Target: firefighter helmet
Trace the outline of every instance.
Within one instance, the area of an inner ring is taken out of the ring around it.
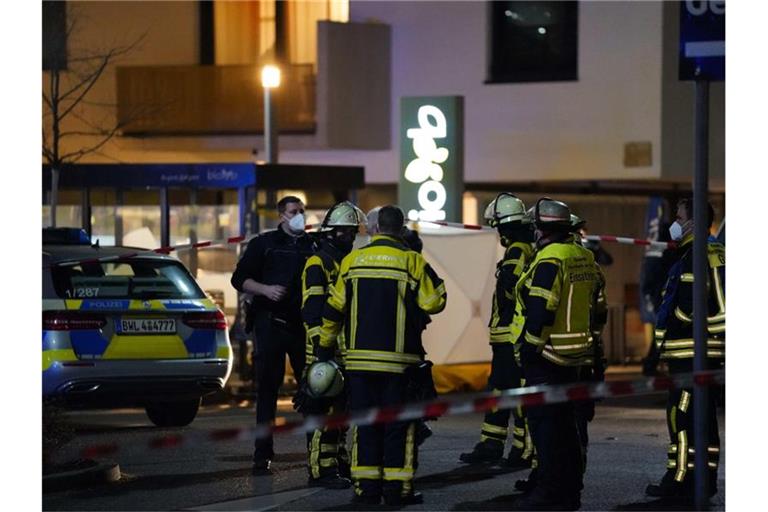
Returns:
[[[564,203],[547,197],[543,197],[537,201],[534,211],[534,222],[536,227],[540,229],[566,229],[570,230],[572,228],[571,219],[571,213],[569,207]]]
[[[502,192],[491,201],[486,208],[484,213],[484,217],[487,223],[492,227],[496,227],[501,224],[512,222],[528,223],[525,206],[522,200],[510,193],[506,192]]]
[[[585,220],[578,216],[574,214],[570,215],[571,226],[573,231],[576,232],[583,228],[586,224],[586,220]]]
[[[321,230],[325,230],[337,227],[357,227],[361,224],[365,224],[366,220],[365,214],[355,205],[348,201],[343,201],[330,208],[326,214],[321,226]]]
[[[308,393],[315,398],[319,398],[323,397],[328,398],[337,396],[342,391],[344,384],[344,379],[341,371],[338,365],[333,361],[316,361],[309,366],[306,376]]]

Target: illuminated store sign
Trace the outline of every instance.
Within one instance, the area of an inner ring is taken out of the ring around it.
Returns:
[[[463,96],[446,97],[410,97],[401,99],[401,170],[398,192],[398,202],[409,220],[433,221],[438,220],[461,221],[461,197],[463,190]]]

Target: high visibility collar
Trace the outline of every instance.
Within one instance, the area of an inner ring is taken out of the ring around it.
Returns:
[[[681,247],[681,248],[690,244],[693,242],[694,237],[693,233],[690,233],[684,237],[683,238],[680,243],[679,247]]]
[[[372,236],[368,247],[373,246],[392,246],[402,250],[409,250],[407,243],[400,237],[395,235],[385,234],[376,234]]]
[[[386,240],[393,241],[398,243],[403,244],[403,241],[401,237],[393,235],[385,234],[376,234],[371,237],[371,241],[373,242],[379,240]]]

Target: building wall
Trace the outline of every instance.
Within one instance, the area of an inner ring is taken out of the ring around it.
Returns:
[[[657,156],[650,168],[623,168],[623,144],[628,141],[650,141],[657,153],[660,142],[661,26],[661,4],[657,2],[581,2],[579,13],[579,81],[570,82],[484,85],[486,70],[487,7],[485,2],[352,2],[351,21],[376,20],[393,26],[392,87],[393,141],[398,141],[399,97],[418,95],[465,95],[465,179],[469,181],[496,181],[582,178],[655,178],[661,174]],[[367,169],[367,179],[374,182],[395,181],[398,147],[393,147],[384,167],[375,164]]]
[[[104,54],[111,50],[133,46],[107,67],[86,98],[87,102],[81,103],[75,113],[102,127],[114,125],[116,117],[116,65],[170,65],[197,64],[199,59],[198,20],[198,7],[196,2],[159,1],[147,2],[123,1],[107,1],[86,2],[69,0],[67,4],[67,20],[75,23],[75,28],[68,42],[68,55],[70,59],[96,54]],[[143,145],[126,138],[116,137],[100,149],[99,153],[88,155],[83,161],[100,162],[120,161],[131,162],[154,161],[180,161],[174,155],[167,159],[153,155],[143,155],[140,151]],[[89,146],[100,139],[76,136],[63,139],[64,151],[70,151]],[[87,128],[72,115],[64,121],[64,130],[82,130]],[[50,76],[44,71],[42,83],[44,92],[50,88]],[[63,73],[62,90],[66,90],[73,73]]]
[[[483,2],[363,2],[351,1],[350,21],[386,23],[392,27],[391,149],[378,151],[322,150],[313,136],[285,136],[280,138],[281,162],[364,165],[368,183],[394,183],[398,180],[399,154],[398,139],[400,97],[416,95],[464,95],[466,110],[465,139],[465,180],[477,182],[559,179],[656,178],[660,177],[662,8],[659,2],[581,2],[579,13],[579,81],[569,82],[483,85],[486,74],[487,3]],[[69,2],[82,11],[90,22],[81,34],[83,41],[129,42],[146,31],[142,45],[123,59],[120,64],[195,64],[198,59],[198,17],[196,2]],[[104,148],[105,156],[93,155],[88,161],[115,159],[136,162],[203,161],[252,161],[254,148],[263,155],[262,136],[237,136],[233,137],[207,137],[119,138]],[[625,142],[651,141],[654,161],[650,167],[625,168],[622,161]],[[113,68],[94,89],[94,99],[114,101],[115,87]]]

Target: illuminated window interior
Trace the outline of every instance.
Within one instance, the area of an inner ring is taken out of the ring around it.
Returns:
[[[317,0],[311,1],[289,0],[284,3],[283,19],[279,21],[275,0],[259,1],[236,1],[214,0],[213,13],[215,60],[216,65],[250,64],[264,62],[274,58],[277,23],[283,22],[285,29],[285,45],[287,61],[292,64],[310,64],[316,66],[317,21],[325,20],[340,22],[347,22],[349,18],[349,0]]]

